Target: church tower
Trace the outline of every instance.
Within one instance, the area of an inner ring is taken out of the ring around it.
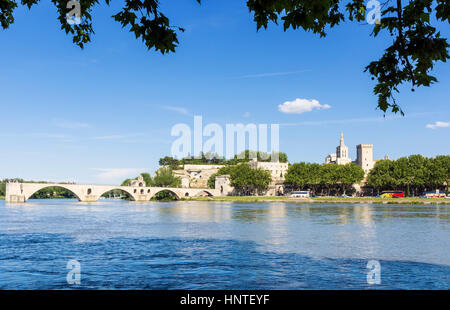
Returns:
[[[343,133],[341,132],[340,142],[339,146],[336,149],[336,163],[342,165],[344,165],[351,162],[351,160],[348,155],[348,148],[344,143]]]
[[[371,144],[359,144],[361,145],[357,145],[357,158],[356,162],[364,171],[366,176],[368,174],[371,169],[373,169],[375,162],[373,159],[373,145]]]

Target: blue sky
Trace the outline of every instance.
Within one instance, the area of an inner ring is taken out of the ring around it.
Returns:
[[[351,23],[335,28],[324,38],[300,30],[283,32],[282,28],[274,25],[258,32],[244,1],[205,1],[201,6],[192,0],[177,1],[161,1],[163,10],[175,24],[186,28],[186,32],[180,35],[180,45],[174,54],[164,55],[151,51],[110,17],[120,9],[118,5],[97,7],[93,14],[93,25],[96,33],[84,50],[79,49],[60,28],[55,9],[45,1],[32,9],[20,8],[16,10],[14,23],[9,30],[0,30],[0,88],[1,126],[0,178],[15,177],[37,180],[69,181],[112,184],[143,171],[153,172],[157,167],[159,158],[170,153],[171,143],[177,138],[169,136],[172,126],[180,122],[193,126],[193,115],[202,115],[204,123],[231,123],[280,124],[280,149],[288,154],[290,162],[322,162],[327,154],[334,152],[342,130],[352,158],[356,158],[356,145],[362,143],[374,144],[375,159],[387,154],[392,158],[418,153],[428,156],[450,153],[450,127],[427,128],[427,123],[450,122],[449,101],[450,69],[449,64],[438,64],[433,73],[440,79],[438,84],[411,92],[407,85],[397,97],[407,116],[387,115],[385,119],[382,112],[375,109],[377,100],[372,94],[374,83],[363,70],[368,63],[380,56],[390,39],[369,37],[371,26]],[[297,114],[282,113],[277,107],[282,104],[297,99],[315,100],[330,107]],[[442,27],[442,35],[449,37],[450,29]]]

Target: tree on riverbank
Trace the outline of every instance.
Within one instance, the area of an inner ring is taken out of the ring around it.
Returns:
[[[285,184],[288,189],[293,190],[310,190],[315,194],[324,194],[329,195],[332,193],[337,194],[345,194],[352,189],[353,184],[356,184],[362,181],[364,177],[364,172],[362,168],[352,163],[344,165],[328,164],[322,165],[315,163],[308,163],[302,162],[300,163],[296,163],[290,166],[285,176]]]
[[[149,173],[141,173],[140,176],[142,176],[147,186],[164,187],[181,187],[181,178],[174,176],[173,172],[172,167],[162,167],[157,170],[153,179]],[[137,177],[133,179],[127,179],[122,182],[121,186],[130,186],[132,180],[137,180]]]
[[[196,157],[187,157],[179,160],[169,156],[167,156],[160,158],[159,163],[160,166],[168,166],[175,170],[178,169],[182,169],[185,164],[210,165],[235,165],[239,163],[246,163],[255,157],[262,162],[268,162],[272,161],[272,158],[277,158],[279,162],[285,163],[289,161],[286,153],[280,152],[269,153],[257,151],[246,150],[236,155],[231,159],[225,159],[214,153],[201,153]]]
[[[160,187],[181,187],[181,179],[178,177],[174,176],[173,172],[171,167],[161,167],[161,168],[157,170],[153,179],[153,186]]]
[[[268,188],[268,186],[272,180],[270,172],[260,169],[253,169],[246,163],[242,163],[242,164],[227,166],[220,169],[217,173],[212,175],[208,180],[208,187],[213,188],[215,187],[215,177],[222,175],[230,175],[230,185],[234,187],[235,190],[238,195],[257,195],[261,193]]]
[[[412,155],[408,157],[402,157],[396,160],[384,160],[378,161],[368,175],[368,185],[372,187],[377,194],[384,190],[404,190],[407,196],[417,196],[421,194],[425,191],[439,189],[443,190],[448,194],[450,179],[450,156],[437,156],[434,158],[428,158],[421,155]]]

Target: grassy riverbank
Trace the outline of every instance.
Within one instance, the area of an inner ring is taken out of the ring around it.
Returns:
[[[300,198],[287,197],[280,196],[226,196],[222,197],[199,197],[183,198],[180,200],[191,201],[218,201],[241,202],[281,202],[304,203],[364,203],[387,204],[450,204],[450,199],[442,198],[432,198],[424,199],[416,197],[396,198],[386,198],[364,197],[351,197],[347,198],[331,197]]]

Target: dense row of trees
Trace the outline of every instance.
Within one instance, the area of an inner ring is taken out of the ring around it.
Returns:
[[[213,189],[215,185],[215,177],[221,175],[230,175],[230,185],[234,187],[236,194],[241,195],[257,195],[266,189],[272,180],[270,172],[260,169],[253,169],[246,163],[235,165],[226,166],[220,169],[217,173],[212,175],[208,180],[208,186]]]
[[[362,168],[353,163],[345,165],[327,164],[323,165],[315,163],[308,163],[302,162],[300,163],[296,163],[290,166],[285,176],[285,186],[287,191],[294,190],[311,190],[312,193],[320,195],[332,195],[345,194],[351,192],[353,189],[353,184],[361,182],[364,177],[364,172]]]
[[[374,189],[374,193],[379,193],[383,190],[404,190],[407,196],[414,195],[421,195],[424,191],[440,189],[448,193],[448,189],[450,181],[450,156],[438,156],[434,158],[429,158],[418,155],[412,155],[408,157],[402,157],[396,160],[384,160],[378,161],[368,175],[368,185]]]
[[[272,160],[272,156],[276,156],[273,158],[278,158],[279,161],[284,163],[288,161],[287,153],[279,152],[270,153],[246,150],[230,159],[225,159],[221,157],[214,153],[201,153],[197,158],[191,157],[187,157],[179,160],[169,156],[167,156],[160,158],[159,163],[160,166],[168,166],[174,169],[182,169],[182,166],[186,164],[206,164],[229,165],[236,165],[240,163],[244,163],[255,157],[260,161],[268,162]]]

